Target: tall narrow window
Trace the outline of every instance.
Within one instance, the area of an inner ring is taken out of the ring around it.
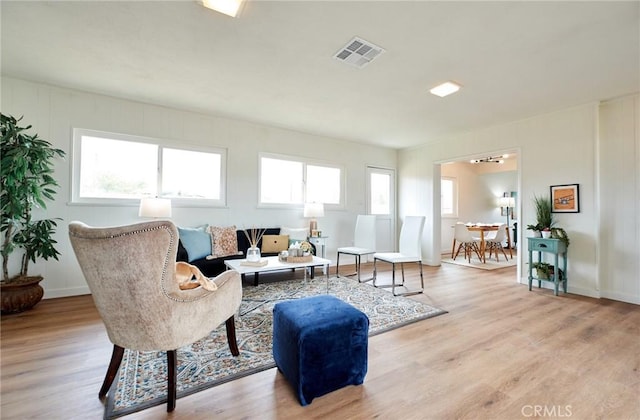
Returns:
[[[441,177],[441,217],[457,217],[457,212],[458,208],[457,201],[457,181],[455,178]]]
[[[371,214],[378,215],[386,215],[391,213],[391,198],[389,194],[392,190],[390,187],[391,176],[383,173],[373,173],[370,175],[371,205]]]

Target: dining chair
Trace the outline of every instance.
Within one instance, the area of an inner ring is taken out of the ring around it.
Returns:
[[[373,255],[376,251],[376,215],[358,215],[356,221],[353,246],[347,247],[341,247],[337,249],[336,271],[336,275],[339,276],[340,254],[351,255],[355,257],[356,272],[345,276],[357,275],[357,281],[362,282],[372,281],[373,277],[365,279],[361,279],[361,260],[362,256]]]
[[[377,287],[392,287],[392,292],[395,296],[402,295],[418,294],[424,292],[424,286],[422,266],[422,256],[421,243],[425,220],[425,216],[406,216],[402,226],[399,241],[399,252],[383,253],[374,253],[374,262],[373,285]],[[421,289],[417,290],[408,290],[402,293],[395,293],[396,287],[404,287],[405,280],[404,269],[404,263],[414,262],[418,264],[420,272]],[[391,285],[381,285],[377,284],[377,261],[380,261],[392,264],[392,281]],[[402,284],[396,285],[395,278],[396,264],[400,264],[402,275]]]
[[[481,262],[485,262],[481,254],[480,249],[480,238],[474,237],[465,224],[461,223],[457,223],[454,228],[454,249],[455,247],[455,243],[459,243],[457,249],[451,258],[455,260],[461,249],[464,249],[464,258],[471,262],[472,252],[475,252]]]
[[[504,255],[505,259],[508,260],[508,258],[503,246],[503,242],[507,241],[507,231],[506,233],[507,225],[502,223],[495,232],[495,234],[485,239],[485,249],[489,249],[489,258],[491,258],[493,252],[495,251],[496,261],[500,262],[499,261],[498,250],[501,250]]]
[[[176,349],[190,344],[207,336],[221,324],[226,323],[227,339],[231,354],[238,356],[239,352],[236,340],[234,316],[239,310],[242,297],[242,286],[239,272],[228,270],[213,279],[218,289],[210,292],[201,287],[182,291],[174,277],[178,240],[178,230],[171,221],[153,221],[125,226],[102,228],[92,227],[80,222],[71,222],[69,226],[70,241],[83,274],[90,289],[93,300],[106,328],[108,336],[113,345],[112,357],[99,394],[100,400],[106,396],[117,374],[126,349],[140,351],[166,351],[168,367],[168,383],[167,412],[173,411],[176,405],[177,359]]]

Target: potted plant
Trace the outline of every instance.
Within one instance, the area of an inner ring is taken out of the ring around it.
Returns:
[[[565,245],[567,247],[569,246],[570,242],[569,238],[566,232],[563,228],[556,227],[552,227],[554,228],[551,228],[551,238],[553,238],[561,240]]]
[[[550,278],[550,275],[554,274],[553,273],[553,266],[547,263],[543,262],[536,262],[532,264],[532,266],[536,271],[536,278],[546,280]]]
[[[36,134],[26,134],[32,126],[20,127],[14,117],[0,114],[1,142],[1,159],[0,166],[2,190],[1,195],[1,210],[0,231],[2,235],[1,251],[3,263],[3,275],[0,283],[2,299],[1,313],[21,312],[31,308],[40,301],[44,292],[39,283],[43,276],[28,276],[29,262],[35,262],[38,257],[47,260],[51,258],[57,259],[60,254],[55,247],[56,242],[53,238],[57,225],[55,219],[33,220],[33,210],[39,207],[46,210],[46,201],[54,199],[58,182],[52,177],[54,158],[65,156],[64,151],[55,148]],[[9,274],[9,256],[18,249],[23,251],[18,273],[13,275]]]
[[[531,224],[527,225],[527,230],[532,230],[533,232],[533,237],[541,237],[541,233],[542,227],[540,224]]]
[[[554,265],[544,262],[536,262],[531,265],[536,271],[536,278],[543,280],[554,280],[554,272],[555,268]],[[562,270],[558,269],[560,279],[563,279],[564,274]]]
[[[534,195],[533,201],[536,213],[536,219],[537,223],[542,229],[549,228],[549,229],[553,227],[555,223],[552,211],[552,206],[551,199],[547,197],[541,197]]]

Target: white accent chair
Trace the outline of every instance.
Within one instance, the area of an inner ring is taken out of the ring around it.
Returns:
[[[374,278],[361,279],[361,260],[362,256],[373,255],[376,251],[376,215],[357,215],[354,237],[354,246],[348,247],[341,247],[337,249],[336,275],[339,276],[340,254],[353,255],[355,258],[356,272],[346,275],[348,276],[357,275],[358,282],[367,282]]]
[[[225,322],[230,353],[235,356],[239,355],[235,332],[234,316],[238,312],[242,297],[242,286],[239,272],[232,270],[226,271],[213,279],[218,289],[214,291],[208,291],[201,287],[187,290],[181,290],[175,277],[175,267],[178,243],[178,230],[171,221],[153,221],[125,226],[101,228],[90,227],[80,222],[71,222],[69,226],[69,238],[80,267],[89,287],[97,309],[105,325],[109,339],[113,344],[112,357],[98,397],[104,399],[116,376],[126,349],[142,351],[166,351],[168,368],[167,412],[173,411],[176,405],[177,377],[177,364],[176,349],[192,343],[207,336]]]
[[[504,255],[505,260],[509,260],[503,246],[503,242],[507,241],[507,224],[501,224],[495,234],[490,237],[485,239],[485,249],[489,249],[489,259],[495,250],[496,261],[499,261],[498,251],[501,250]]]
[[[392,292],[395,296],[417,294],[424,292],[424,286],[422,266],[422,258],[421,243],[425,220],[425,216],[406,216],[402,226],[399,241],[399,252],[387,253],[374,253],[374,266],[373,285],[377,287],[392,287]],[[420,271],[421,289],[417,290],[410,290],[400,293],[395,292],[396,287],[404,287],[405,280],[404,271],[404,263],[413,262],[418,264]],[[391,285],[381,285],[377,284],[377,261],[380,261],[392,264],[392,281]],[[396,285],[395,279],[395,268],[396,264],[400,264],[402,273],[402,284]]]
[[[455,260],[461,249],[464,249],[464,256],[470,264],[472,252],[475,252],[481,262],[483,262],[483,256],[481,256],[480,247],[480,238],[474,237],[465,224],[459,222],[454,227],[454,245],[454,249],[457,242],[458,246],[456,251],[452,250],[452,259]]]

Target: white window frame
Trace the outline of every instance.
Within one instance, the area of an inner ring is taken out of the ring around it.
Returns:
[[[86,136],[131,142],[152,144],[158,146],[158,158],[156,194],[161,198],[162,174],[162,152],[164,148],[177,150],[181,150],[216,154],[220,154],[220,199],[206,199],[171,197],[173,206],[184,207],[225,207],[227,194],[227,150],[223,148],[200,146],[186,146],[175,141],[118,133],[79,128],[73,128],[72,151],[71,196],[71,204],[129,205],[139,205],[139,200],[144,197],[129,198],[80,197],[81,152],[82,142],[82,137]],[[185,164],[185,170],[188,170],[188,164]]]
[[[457,178],[453,177],[449,177],[443,176],[441,178],[441,182],[444,180],[452,182],[452,213],[447,213],[443,212],[442,207],[442,194],[444,193],[440,187],[441,193],[441,218],[458,218],[458,185]]]
[[[259,153],[258,160],[258,208],[302,208],[307,197],[306,184],[307,174],[306,169],[308,165],[338,169],[340,172],[340,192],[338,204],[324,203],[325,210],[329,209],[334,210],[344,209],[346,200],[346,171],[343,165],[315,160],[295,156],[269,153]],[[302,164],[303,175],[302,178],[302,191],[303,202],[299,203],[262,203],[262,159],[264,158],[293,161]]]

